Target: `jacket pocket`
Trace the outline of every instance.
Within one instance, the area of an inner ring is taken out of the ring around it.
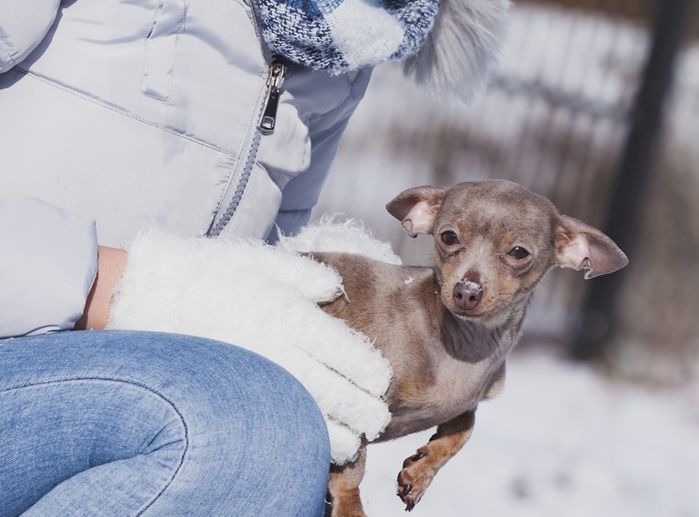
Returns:
[[[186,15],[186,5],[185,0],[158,0],[154,14],[152,24],[146,39],[144,49],[144,61],[142,85],[141,89],[142,93],[157,100],[168,101],[172,93],[173,77],[176,61],[178,40],[185,27]]]

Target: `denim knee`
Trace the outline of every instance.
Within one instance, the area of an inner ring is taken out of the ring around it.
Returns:
[[[162,491],[156,492],[144,512],[159,515],[321,515],[330,461],[329,442],[322,415],[310,395],[287,371],[258,355],[231,345],[195,337],[155,333],[110,331],[106,332],[68,332],[61,335],[21,339],[12,345],[0,348],[0,353],[9,365],[3,381],[11,385],[24,382],[29,377],[36,383],[43,379],[94,378],[117,380],[146,387],[172,406],[182,424],[181,442],[174,444],[163,434],[144,438],[144,455],[171,445],[183,453],[181,462]],[[163,422],[172,429],[173,422]]]
[[[189,451],[170,493],[166,491],[155,507],[159,512],[167,513],[182,503],[178,493],[192,481],[208,487],[207,501],[200,501],[199,505],[207,505],[211,515],[321,515],[330,462],[330,447],[326,427],[319,409],[310,395],[297,380],[279,366],[253,353],[233,346],[204,343],[199,343],[203,348],[197,352],[196,376],[200,381],[186,380],[187,391],[174,394],[172,401],[183,415],[189,439]],[[191,500],[201,495],[190,493],[186,497]]]

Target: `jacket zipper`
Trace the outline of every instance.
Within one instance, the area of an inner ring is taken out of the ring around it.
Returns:
[[[281,89],[285,79],[286,71],[286,66],[277,60],[273,60],[270,66],[270,71],[267,82],[268,92],[262,117],[258,128],[265,134],[269,134],[273,133],[275,126],[279,100]]]
[[[266,84],[266,94],[258,124],[255,128],[253,136],[249,146],[244,165],[235,188],[231,188],[233,184],[229,184],[219,207],[226,207],[223,211],[219,208],[205,236],[214,237],[219,235],[230,221],[239,206],[248,183],[257,157],[262,134],[272,134],[275,129],[279,98],[286,73],[286,66],[274,57],[269,66]]]

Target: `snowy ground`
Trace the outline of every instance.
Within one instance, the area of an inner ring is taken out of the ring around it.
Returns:
[[[506,390],[497,399],[483,403],[479,409],[474,435],[462,451],[444,467],[411,515],[435,517],[698,517],[699,510],[699,386],[683,391],[653,391],[633,385],[614,383],[586,367],[562,362],[546,356],[530,353],[510,360]],[[395,479],[403,460],[428,439],[431,433],[425,432],[385,444],[369,446],[367,473],[361,488],[366,512],[373,517],[405,516],[400,500],[395,495]]]

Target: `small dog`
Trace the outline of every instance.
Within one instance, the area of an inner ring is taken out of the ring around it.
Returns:
[[[421,499],[436,473],[466,443],[472,431],[478,402],[495,396],[504,385],[506,356],[519,340],[526,309],[533,290],[546,272],[555,266],[584,270],[586,279],[613,272],[629,263],[625,255],[612,240],[598,230],[568,216],[561,215],[549,200],[509,181],[464,182],[448,189],[426,186],[406,190],[386,205],[390,214],[397,218],[412,237],[428,233],[435,237],[434,268],[394,266],[356,255],[336,253],[311,253],[314,258],[335,268],[343,278],[346,295],[324,306],[324,310],[367,335],[390,362],[394,374],[386,397],[393,418],[378,441],[389,440],[438,425],[436,434],[405,461],[398,475],[398,494],[409,512]],[[359,493],[366,457],[366,443],[353,463],[331,469],[329,484],[333,517],[364,516]]]

